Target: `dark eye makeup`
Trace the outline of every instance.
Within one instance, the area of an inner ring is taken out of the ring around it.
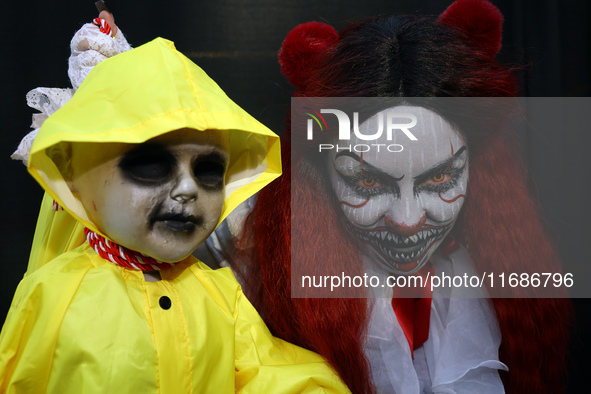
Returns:
[[[147,185],[160,183],[166,181],[173,173],[175,163],[175,159],[171,153],[159,146],[147,145],[143,145],[125,154],[119,163],[119,167],[125,177],[138,183]]]
[[[339,176],[354,192],[360,196],[368,198],[374,196],[382,194],[389,193],[399,196],[400,192],[397,182],[403,179],[404,176],[396,178],[367,163],[361,163],[361,158],[352,152],[342,151],[335,156],[335,163],[338,158],[342,156],[349,157],[355,161],[359,162],[361,169],[357,172],[351,175],[345,175],[335,166],[335,171]]]
[[[414,181],[414,192],[415,196],[422,192],[433,193],[443,193],[456,187],[465,167],[466,160],[461,161],[459,159],[466,149],[464,145],[454,156],[435,167],[416,177]],[[335,167],[336,172],[347,185],[358,195],[367,198],[386,193],[391,193],[399,197],[400,191],[397,182],[403,178],[393,178],[371,165],[364,163],[362,169],[356,173],[351,175],[344,175]],[[359,162],[359,157],[351,153],[345,151],[337,154],[337,158],[341,156],[348,156]],[[462,164],[458,165],[459,160]]]
[[[223,157],[216,153],[210,153],[212,154],[205,155],[199,158],[195,163],[193,169],[194,175],[197,181],[205,188],[218,189],[222,188],[224,185],[225,161]]]
[[[460,159],[466,150],[466,146],[462,146],[452,157],[435,167],[416,177],[414,183],[414,194],[417,195],[422,192],[435,193],[444,193],[456,187],[461,176],[464,171],[466,163],[466,159],[462,160]]]
[[[454,167],[447,167],[430,173],[429,177],[419,183],[415,182],[414,193],[417,196],[420,192],[439,193],[444,193],[452,189],[457,186],[459,179],[463,172],[464,166],[460,168]],[[441,181],[433,180],[441,178]]]
[[[364,197],[370,197],[387,193],[391,193],[398,197],[399,191],[397,184],[389,182],[391,180],[383,179],[379,174],[366,171],[362,171],[351,176],[347,176],[341,173],[337,169],[337,173],[346,184],[358,195]]]
[[[177,159],[166,147],[159,145],[144,144],[124,154],[119,163],[119,167],[124,177],[131,181],[139,184],[148,186],[155,185],[166,182],[174,176],[178,166]],[[216,152],[199,155],[192,164],[193,175],[198,183],[203,187],[207,189],[221,189],[224,185],[225,166],[226,160],[222,155]]]

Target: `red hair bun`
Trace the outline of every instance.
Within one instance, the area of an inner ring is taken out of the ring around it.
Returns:
[[[309,22],[300,25],[291,30],[284,41],[279,52],[279,63],[283,74],[293,86],[299,89],[303,89],[309,76],[310,70],[316,69],[317,64],[324,54],[328,50],[337,43],[339,38],[336,30],[331,26],[324,23],[316,22]]]
[[[487,54],[493,58],[499,51],[501,47],[503,16],[498,8],[486,0],[457,0],[448,7],[439,17],[437,21],[442,24],[464,31],[468,36],[472,38],[475,45],[479,47]]]

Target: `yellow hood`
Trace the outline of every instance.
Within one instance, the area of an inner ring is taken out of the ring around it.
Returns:
[[[72,193],[56,165],[46,153],[46,149],[63,142],[128,143],[137,144],[174,130],[189,128],[199,132],[205,130],[229,130],[230,159],[226,177],[226,198],[220,222],[238,205],[281,174],[279,137],[235,104],[205,72],[177,50],[172,42],[158,37],[149,43],[101,62],[91,72],[69,102],[45,121],[33,144],[28,167],[30,173],[57,202],[90,229],[99,231],[89,219],[80,201]]]

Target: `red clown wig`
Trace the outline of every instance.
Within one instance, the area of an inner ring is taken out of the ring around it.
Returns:
[[[287,37],[280,52],[281,71],[297,89],[293,96],[320,97],[511,97],[518,94],[517,83],[511,72],[493,59],[501,47],[502,16],[496,7],[484,0],[457,0],[437,19],[413,16],[375,18],[350,26],[339,34],[329,25],[313,22],[296,27]],[[339,219],[340,212],[332,201],[325,177],[325,170],[305,157],[291,160],[290,132],[289,128],[283,140],[284,175],[260,193],[257,204],[247,223],[244,237],[254,246],[246,289],[275,335],[313,350],[326,357],[354,393],[373,392],[368,363],[362,350],[368,321],[367,300],[358,298],[318,299],[292,299],[290,292],[292,223],[305,247],[294,248],[293,258],[300,264],[322,259],[328,267],[360,267],[360,254]],[[519,267],[521,272],[555,272],[560,263],[540,222],[537,206],[528,190],[522,164],[515,158],[505,132],[485,133],[477,130],[463,130],[470,152],[469,195],[454,229],[454,237],[466,246],[477,268],[492,267],[501,270]],[[569,301],[564,299],[512,298],[492,300],[502,334],[500,360],[509,366],[509,373],[501,373],[507,392],[562,392],[569,317]],[[291,215],[291,198],[307,211]],[[318,242],[319,234],[323,234],[323,242]]]

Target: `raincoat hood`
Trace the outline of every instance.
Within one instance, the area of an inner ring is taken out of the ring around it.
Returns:
[[[235,104],[205,72],[177,50],[172,42],[158,37],[149,43],[101,62],[91,72],[69,102],[44,122],[31,150],[28,170],[47,192],[63,207],[92,231],[99,231],[89,218],[81,202],[70,190],[58,167],[47,153],[49,149],[61,143],[74,142],[86,142],[87,149],[100,149],[100,143],[125,143],[138,144],[166,133],[185,128],[194,129],[196,133],[206,130],[227,130],[229,138],[229,162],[226,175],[225,200],[220,222],[238,205],[281,174],[279,137]]]

